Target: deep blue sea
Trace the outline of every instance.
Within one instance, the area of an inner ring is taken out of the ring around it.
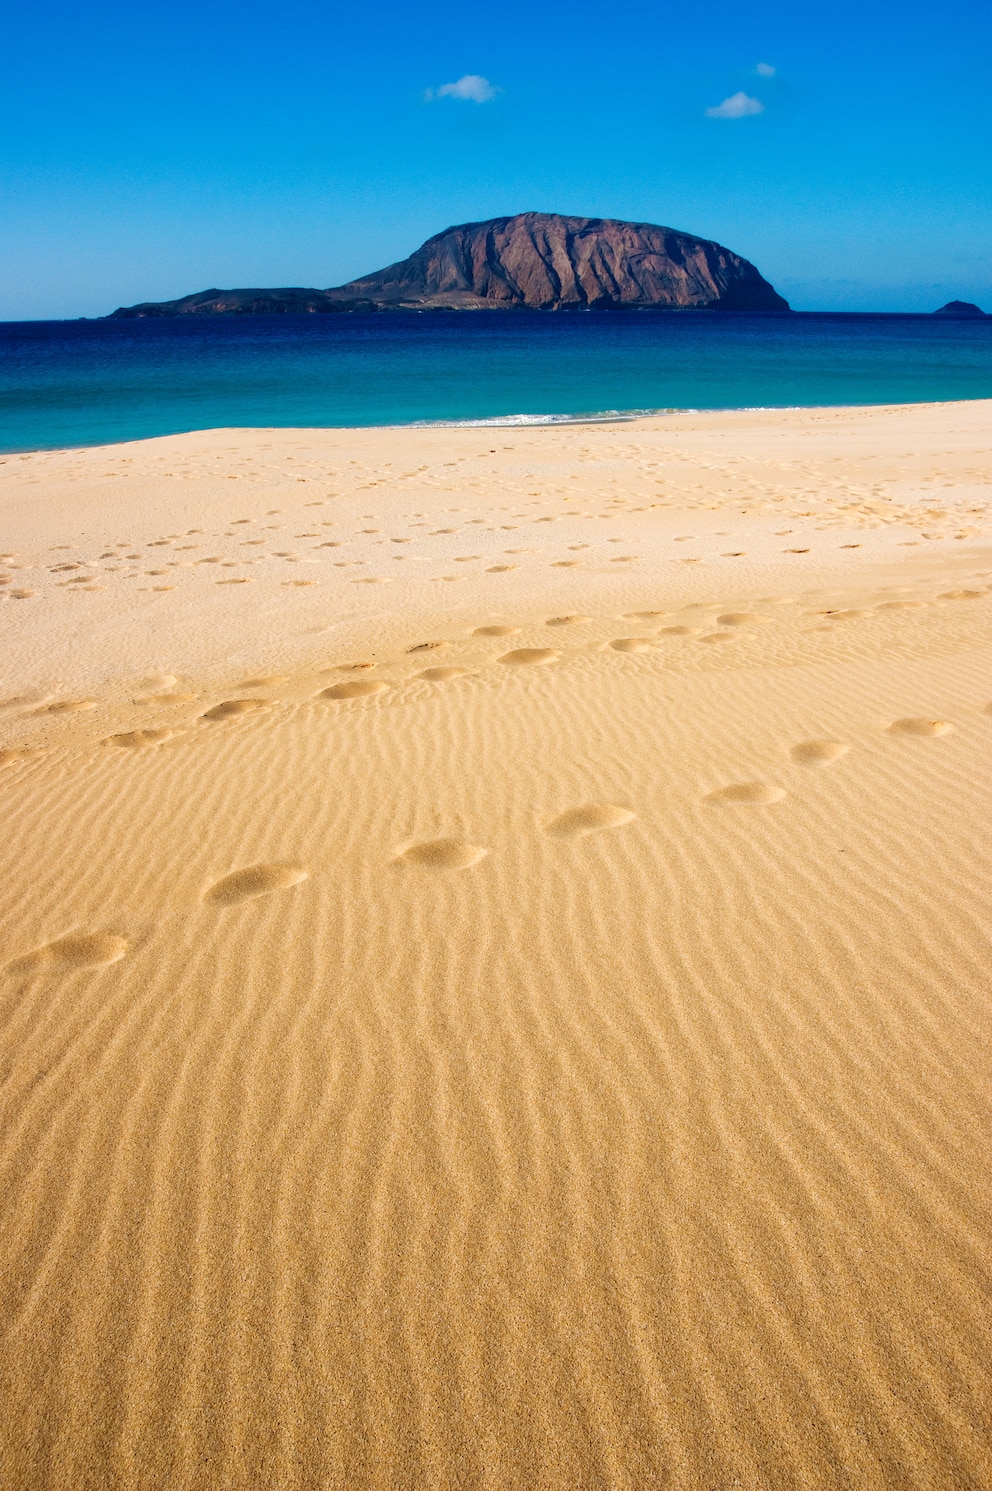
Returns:
[[[0,323],[0,451],[103,443],[213,427],[342,426],[474,421],[528,422],[658,410],[888,403],[992,397],[992,316],[983,321],[945,321],[913,316],[644,314],[392,314]]]

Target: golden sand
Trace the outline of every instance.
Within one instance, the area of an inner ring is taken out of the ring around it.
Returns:
[[[701,415],[553,429],[229,431],[0,459],[2,557],[0,1173],[3,1487],[146,1491],[475,1488],[491,1491],[820,1491],[988,1488],[987,1320],[989,795],[992,734],[990,403]]]

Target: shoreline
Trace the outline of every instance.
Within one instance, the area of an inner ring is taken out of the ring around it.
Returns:
[[[197,427],[153,435],[126,438],[116,441],[60,446],[0,447],[0,464],[6,458],[36,454],[70,454],[188,436],[230,434],[249,436],[276,431],[299,434],[343,433],[363,431],[401,432],[409,430],[554,428],[574,425],[635,424],[646,420],[701,415],[765,414],[805,413],[867,410],[930,409],[982,403],[992,404],[992,397],[977,396],[970,399],[867,402],[863,403],[660,407],[649,409],[605,410],[579,414],[513,414],[455,420],[437,419],[366,425],[250,426],[224,425]]]
[[[734,318],[882,319],[938,320],[981,324],[983,317],[971,314],[939,315],[934,311],[797,310],[791,307],[787,310],[722,311],[715,308],[680,309],[650,308],[629,308],[620,311],[590,308],[562,308],[554,312],[525,307],[516,307],[509,312],[514,315],[550,316],[599,315],[612,319],[619,315],[702,315],[715,318],[724,316]],[[202,315],[190,317],[190,313],[164,316],[117,316],[114,311],[100,316],[86,316],[0,320],[0,327],[26,325],[66,325],[123,320],[148,320],[207,319]],[[332,312],[331,315],[378,316],[398,313],[406,315],[463,314],[459,311],[441,308],[394,307],[387,310]],[[251,312],[251,319],[312,319],[314,312]],[[211,313],[210,319],[245,319],[244,313]]]
[[[503,427],[472,426],[223,429],[94,447],[27,453],[0,460],[0,520],[9,543],[22,548],[23,571],[3,562],[10,579],[0,594],[32,589],[19,608],[8,661],[25,687],[54,686],[65,670],[30,679],[26,659],[65,649],[45,603],[76,592],[102,626],[92,647],[86,635],[75,640],[76,676],[90,683],[106,674],[106,628],[123,631],[110,651],[135,673],[167,667],[163,658],[194,645],[199,667],[217,668],[229,653],[246,603],[251,616],[263,595],[266,620],[255,643],[239,635],[237,654],[262,656],[274,643],[304,663],[307,631],[326,626],[355,638],[384,609],[396,619],[452,610],[463,591],[482,587],[486,605],[537,608],[552,594],[566,607],[593,590],[620,609],[659,588],[686,604],[729,584],[741,593],[795,584],[790,565],[802,564],[809,583],[836,584],[846,568],[904,563],[932,543],[926,502],[948,490],[944,473],[926,467],[926,454],[903,456],[883,495],[874,491],[875,433],[882,430],[894,451],[960,427],[964,453],[983,442],[992,400],[941,404],[686,412],[620,423]],[[447,487],[459,509],[499,472],[509,462],[508,498],[457,534],[444,530],[422,550],[412,541],[429,537],[403,509],[435,503]],[[988,533],[986,488],[965,480],[938,529],[968,551]],[[799,441],[828,464],[853,461],[851,481],[822,485],[808,473]],[[311,512],[314,536],[277,553],[274,534],[295,515],[301,524]],[[817,534],[850,524],[858,547],[835,553]],[[272,608],[277,600],[299,617],[299,637],[281,636]],[[780,518],[810,540],[810,552],[789,558],[798,543],[774,538]],[[458,547],[474,530],[482,554],[463,570]],[[503,554],[502,533],[528,533],[524,554]],[[378,524],[406,523],[410,539],[394,546]],[[624,533],[637,552],[617,566],[615,534]],[[472,491],[462,498],[450,471],[472,470]],[[634,459],[639,498],[618,495]],[[166,570],[144,571],[140,551],[152,559],[163,548]],[[520,510],[508,530],[498,514],[512,497]],[[604,501],[588,487],[586,471],[603,473]],[[747,531],[746,543],[719,543],[720,531]],[[687,522],[697,530],[687,550],[676,547]],[[120,546],[120,534],[134,530],[137,551]],[[196,607],[212,620],[205,641]],[[566,510],[577,483],[581,510]],[[730,562],[721,551],[746,548]],[[265,519],[266,504],[285,510]]]

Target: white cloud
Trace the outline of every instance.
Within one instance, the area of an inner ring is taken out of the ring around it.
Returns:
[[[443,98],[449,98],[481,104],[492,100],[500,90],[495,87],[483,76],[465,75],[455,82],[444,84],[435,89],[425,89],[424,98],[427,102]]]
[[[758,76],[769,78],[775,75],[776,71],[775,67],[765,62],[759,62],[756,66],[755,71]]]
[[[742,91],[727,98],[718,105],[705,109],[706,116],[710,118],[723,119],[737,119],[758,114],[764,111],[764,106],[760,100],[749,96]]]

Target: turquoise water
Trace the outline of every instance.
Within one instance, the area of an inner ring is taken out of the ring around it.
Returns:
[[[0,324],[0,450],[23,450],[110,442],[212,427],[384,425],[444,421],[567,419],[649,410],[888,403],[992,397],[992,321],[952,322],[923,317],[612,314],[441,314],[437,313],[16,323]]]

